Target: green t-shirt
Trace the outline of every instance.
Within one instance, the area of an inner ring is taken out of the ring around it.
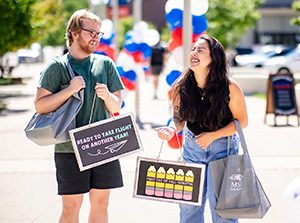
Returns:
[[[76,60],[68,54],[60,57],[54,58],[50,64],[42,71],[40,81],[40,87],[45,89],[53,93],[60,91],[61,87],[69,84],[71,78],[67,70],[67,60],[69,60],[76,77],[77,76],[83,76],[86,86],[84,90],[84,102],[79,112],[76,117],[76,126],[80,127],[88,124],[91,112],[92,105],[95,92],[95,86],[97,82],[106,84],[110,92],[115,92],[124,88],[119,75],[113,61],[109,58],[105,56],[96,54],[92,54],[88,57],[82,60]],[[109,118],[109,113],[106,108],[102,99],[96,97],[93,115],[92,119],[92,123]],[[55,152],[62,153],[67,153],[74,152],[71,142],[68,142],[55,145]]]

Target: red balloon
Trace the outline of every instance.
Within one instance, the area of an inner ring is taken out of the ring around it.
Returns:
[[[171,53],[176,47],[181,46],[182,46],[183,42],[182,37],[182,28],[180,27],[178,27],[174,29],[171,34],[171,37],[168,43],[168,48]]]
[[[143,52],[138,51],[134,52],[133,53],[128,51],[125,49],[124,48],[124,52],[133,57],[133,58],[136,63],[143,62],[145,61],[145,59],[142,53]]]
[[[104,53],[112,59],[114,60],[115,58],[115,50],[116,52],[115,48],[112,47],[106,44],[102,43],[101,43],[97,46],[96,51],[97,52],[102,52]]]
[[[203,32],[199,34],[194,34],[193,32],[192,37],[192,43],[195,43],[201,35],[203,35],[207,33],[205,30],[204,32]]]
[[[176,133],[168,142],[168,145],[173,149],[181,149],[183,141],[183,137],[182,134],[180,134]]]
[[[121,76],[121,79],[125,87],[129,90],[135,90],[135,86],[136,87],[134,82],[132,82],[125,77],[123,76]]]
[[[173,88],[171,88],[168,92],[168,98],[171,102],[172,96]]]

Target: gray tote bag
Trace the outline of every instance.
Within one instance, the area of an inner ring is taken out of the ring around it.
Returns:
[[[28,139],[39,145],[43,146],[61,143],[68,141],[70,141],[70,137],[68,131],[72,129],[76,128],[75,118],[79,111],[83,103],[83,89],[79,92],[74,94],[61,106],[55,111],[44,114],[35,113],[24,130],[26,135]],[[67,64],[68,70],[72,79],[75,75],[68,60]]]
[[[271,206],[271,204],[256,174],[250,158],[244,136],[242,130],[238,121],[234,121],[239,134],[243,151],[242,155],[234,154],[236,155],[230,155],[225,158],[210,162],[209,167],[212,174],[215,192],[217,199],[216,213],[224,218],[263,218]]]

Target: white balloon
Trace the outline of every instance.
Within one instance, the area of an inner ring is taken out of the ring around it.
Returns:
[[[114,26],[112,21],[108,19],[104,19],[101,24],[101,31],[105,33],[104,34],[103,38],[106,39],[110,39],[112,35],[114,32]]]
[[[179,64],[174,61],[174,56],[170,55],[172,56],[169,56],[166,67],[166,71],[163,73],[167,73],[167,74],[171,72],[173,70],[183,71],[183,65]]]
[[[191,13],[194,15],[198,16],[202,15],[206,13],[208,9],[208,0],[191,0]]]
[[[144,41],[147,45],[152,46],[156,45],[159,41],[160,39],[160,35],[158,31],[154,29],[151,29],[147,31],[144,35],[145,36]]]
[[[135,43],[142,43],[144,40],[144,32],[146,31],[134,30],[133,29],[132,37],[132,41]]]
[[[172,11],[172,10],[176,8],[177,9],[183,10],[184,6],[184,0],[168,0],[165,5],[165,10],[166,14],[167,14]]]
[[[141,21],[137,23],[136,23],[133,28],[134,31],[144,31],[148,30],[148,25],[145,21]]]
[[[300,207],[300,177],[297,177],[289,183],[287,187],[285,188],[283,196],[284,200],[284,206],[286,210],[286,214],[285,218],[287,221],[285,222],[294,223],[298,223],[300,218],[300,211],[299,213]]]
[[[117,57],[116,64],[117,66],[121,66],[125,72],[126,71],[131,70],[132,68],[136,66],[136,64],[133,58],[134,57],[132,57],[126,53],[122,51],[119,54],[118,59]]]
[[[174,62],[180,65],[183,65],[183,47],[181,46],[177,47],[172,51],[172,54]]]

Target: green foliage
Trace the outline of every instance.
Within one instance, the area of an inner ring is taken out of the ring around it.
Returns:
[[[168,26],[167,26],[163,27],[163,28],[161,32],[161,35],[160,36],[161,40],[167,43],[171,37],[170,34],[170,30]]]
[[[16,50],[20,47],[27,45],[31,41],[33,37],[33,28],[31,24],[32,12],[32,6],[36,0],[20,0],[16,1],[8,0],[0,0],[0,25],[1,29],[0,42],[0,57],[7,52]]]
[[[116,36],[117,40],[116,40],[118,44],[120,51],[123,47],[123,46],[125,39],[125,35],[128,31],[133,29],[134,24],[134,20],[133,17],[124,17],[119,19],[118,28],[118,32]]]
[[[296,17],[295,15],[291,20],[291,24],[296,26],[300,26],[300,0],[295,0],[292,5],[292,7],[293,11],[296,13]]]
[[[39,29],[39,33],[42,37],[40,41],[41,41],[42,45],[63,45],[65,42],[65,33],[66,25],[70,17],[76,10],[84,8],[88,8],[88,0],[40,0],[35,6],[36,15],[37,15],[35,24]]]
[[[262,1],[263,0],[209,0],[209,8],[206,14],[206,17],[208,21],[208,29],[207,33],[215,37],[221,41],[225,48],[231,47],[235,47],[238,43],[240,39],[246,32],[250,28],[254,27],[256,20],[260,18],[257,8],[261,5]]]

